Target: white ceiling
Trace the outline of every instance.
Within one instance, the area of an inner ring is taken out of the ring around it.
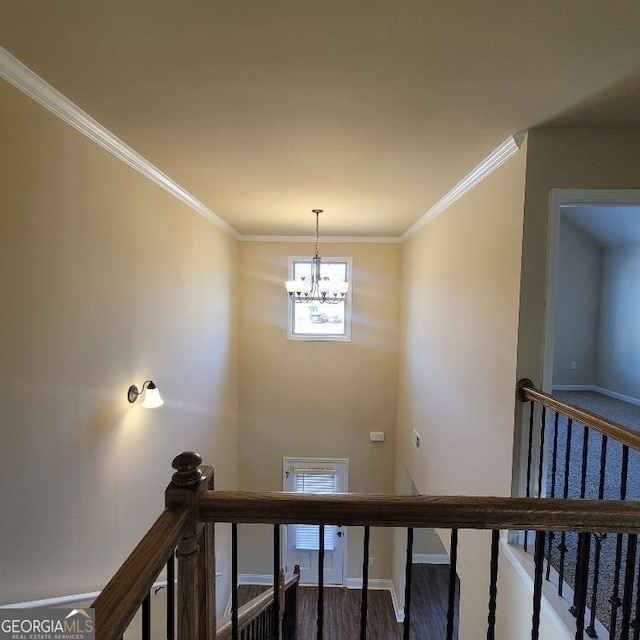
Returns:
[[[621,246],[640,244],[640,203],[633,205],[598,205],[562,206],[562,214],[601,247],[606,248],[613,248]]]
[[[312,207],[325,209],[321,222],[322,235],[399,236],[510,134],[537,126],[640,127],[640,2],[589,0],[537,0],[533,2],[458,0],[269,0],[54,0],[0,0],[0,44],[243,234],[309,235],[313,229]]]

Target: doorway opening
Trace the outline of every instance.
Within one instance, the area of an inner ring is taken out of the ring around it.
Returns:
[[[348,459],[290,458],[286,456],[283,460],[283,490],[289,492],[323,494],[344,493],[348,492]],[[286,526],[285,544],[286,575],[290,577],[296,564],[300,567],[300,584],[318,585],[318,560],[320,544],[320,529],[319,525],[295,524]],[[324,553],[323,580],[325,585],[344,585],[346,573],[347,549],[347,528],[339,525],[325,525],[324,530]]]

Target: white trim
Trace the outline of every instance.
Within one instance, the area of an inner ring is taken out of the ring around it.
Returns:
[[[0,46],[0,76],[88,138],[190,207],[234,238],[239,239],[240,233],[211,210],[194,196],[121,140],[16,58],[5,49]]]
[[[243,235],[180,185],[116,136],[5,49],[0,46],[0,76],[68,124],[165,190],[237,240],[251,242],[314,242],[310,238],[298,236]],[[383,243],[403,243],[468,191],[481,182],[491,173],[515,154],[520,148],[527,132],[519,132],[509,137],[458,183],[399,237],[338,236],[323,238],[324,242]]]
[[[595,385],[552,385],[552,391],[592,391],[636,406],[640,406],[640,399],[638,398],[626,395]]]
[[[595,385],[593,390],[604,395],[638,406],[640,406],[640,399],[603,388]]]
[[[413,553],[412,558],[412,563],[417,564],[450,565],[450,560],[449,556],[445,553],[439,554],[433,554]]]
[[[395,587],[395,583],[391,582],[390,594],[397,622],[402,623],[404,620],[404,608],[401,609],[399,603]]]
[[[391,591],[393,588],[393,584],[391,580],[387,579],[370,579],[368,581],[368,590],[387,590]],[[346,578],[344,586],[348,589],[362,589],[363,584],[361,576],[356,578]]]
[[[273,586],[274,582],[273,578],[273,574],[238,574],[238,585],[254,585]]]
[[[398,244],[402,244],[403,241],[401,236],[321,236],[320,241],[321,246],[325,244],[336,243]],[[288,242],[295,243],[315,243],[316,240],[315,236],[298,236],[276,235],[240,235],[238,239],[243,242],[279,242],[284,243]]]
[[[595,385],[552,385],[552,391],[595,391]]]
[[[547,392],[552,388],[553,360],[556,307],[556,293],[560,228],[561,210],[562,206],[587,205],[614,206],[636,204],[640,203],[640,189],[569,189],[559,188],[550,190],[548,221],[547,244],[547,264],[545,294],[545,315],[543,345],[543,368],[541,386],[543,391]]]
[[[494,171],[518,152],[526,136],[526,132],[520,132],[510,136],[437,202],[400,236],[403,241],[409,239],[425,226],[448,208],[452,204],[474,187],[480,183]]]
[[[0,609],[21,609],[36,608],[55,607],[85,601],[94,601],[100,595],[100,591],[91,592],[54,597],[42,599],[19,602],[10,604],[0,605]],[[167,580],[155,582],[150,589],[153,591],[167,586]]]

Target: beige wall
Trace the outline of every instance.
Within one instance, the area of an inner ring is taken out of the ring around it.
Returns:
[[[312,255],[313,245],[308,243],[245,242],[241,244],[240,314],[240,404],[241,426],[240,457],[240,485],[245,490],[282,490],[282,457],[329,457],[349,459],[349,491],[392,493],[396,418],[399,293],[401,246],[396,244],[320,243],[323,256],[352,256],[353,274],[350,292],[353,306],[352,342],[305,342],[286,340],[287,299],[284,287],[288,256]],[[268,574],[271,570],[272,541],[269,534],[247,527],[242,531],[240,573]],[[377,531],[372,534],[373,577],[390,578],[389,532]],[[361,559],[360,530],[349,532],[349,577],[360,576]],[[387,440],[381,444],[368,441],[371,430],[385,431]]]
[[[632,189],[638,187],[640,171],[640,130],[606,130],[550,129],[531,131],[528,135],[525,210],[518,350],[518,377],[529,377],[539,386],[542,378],[545,315],[544,314],[550,193],[553,188],[576,189]]]
[[[398,479],[404,466],[421,494],[509,495],[511,484],[518,305],[526,153],[524,149],[427,226],[404,245],[397,457]],[[461,614],[461,638],[480,637],[479,620],[486,620],[490,534],[466,532],[460,542]],[[412,447],[411,428],[416,428],[423,438],[419,452]],[[400,593],[404,585],[397,560],[394,578]],[[443,542],[448,546],[448,532],[443,532]]]
[[[162,510],[164,489],[172,472],[170,462],[179,451],[195,449],[216,468],[218,487],[236,487],[238,474],[237,417],[237,343],[235,298],[238,244],[208,222],[5,83],[0,80],[0,192],[2,196],[0,239],[1,340],[0,403],[2,437],[0,449],[0,576],[0,603],[100,589]],[[154,378],[166,402],[162,409],[146,410],[125,400],[128,386],[149,379]]]
[[[600,283],[604,252],[597,244],[563,215],[560,222],[560,231],[558,259],[554,346],[553,355],[553,385],[596,385],[600,302]],[[576,361],[576,369],[571,369],[570,363]]]

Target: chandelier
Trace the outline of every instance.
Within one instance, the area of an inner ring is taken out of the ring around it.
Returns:
[[[345,298],[349,283],[341,280],[332,280],[326,275],[322,274],[321,258],[318,251],[319,243],[319,215],[324,210],[318,209],[311,210],[316,216],[315,254],[311,261],[311,277],[301,276],[298,280],[286,280],[286,290],[294,303],[308,303],[313,301],[325,304],[336,304],[342,302]]]

